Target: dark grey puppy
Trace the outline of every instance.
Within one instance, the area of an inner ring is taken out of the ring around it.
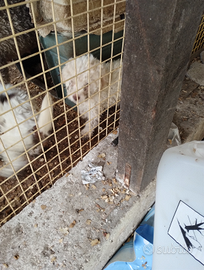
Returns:
[[[5,83],[9,83],[8,68],[1,69],[5,65],[9,62],[13,60],[17,60],[18,57],[13,37],[3,41],[1,41],[2,38],[9,37],[12,33],[8,16],[6,10],[0,10],[0,72],[2,73],[3,79]],[[15,34],[20,33],[23,31],[31,29],[35,26],[31,23],[31,19],[29,14],[29,10],[25,4],[17,7],[9,8],[13,25]],[[36,35],[34,31],[24,34],[17,37],[17,42],[21,57],[28,55],[36,51],[37,47]],[[8,5],[19,3],[24,1],[22,0],[7,0]],[[0,7],[5,6],[4,0],[0,0]]]

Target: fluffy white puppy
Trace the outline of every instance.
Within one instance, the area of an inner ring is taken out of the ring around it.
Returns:
[[[104,63],[100,63],[100,61],[90,54],[91,55],[85,55],[75,59],[73,58],[63,67],[62,74],[62,79],[65,84],[67,93],[67,97],[73,102],[77,104],[78,109],[81,116],[88,119],[84,127],[81,132],[81,135],[83,135],[91,137],[94,129],[98,124],[100,114],[106,110],[110,107],[118,103],[120,99],[121,87],[121,70],[122,66],[121,59],[110,62]]]
[[[2,85],[0,85],[0,156],[5,166],[0,169],[0,175],[7,177],[13,174],[14,170],[16,172],[21,168],[28,162],[25,153],[25,149],[27,150],[35,145],[35,138],[37,135],[37,133],[30,134],[35,130],[36,126],[33,116],[30,103],[28,100],[27,94],[23,91],[19,89],[13,89],[6,91],[9,98],[9,103],[5,93]],[[52,107],[48,107],[52,104],[52,100],[49,93],[45,95],[45,96],[42,102],[40,113],[37,117],[37,125],[39,129],[42,136],[46,136],[52,127],[51,121],[52,117]],[[12,86],[10,85],[6,85],[6,89]],[[11,160],[12,166],[10,163]]]

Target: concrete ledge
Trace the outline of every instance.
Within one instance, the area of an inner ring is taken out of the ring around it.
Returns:
[[[154,181],[138,196],[123,187],[120,183],[115,180],[115,175],[117,160],[117,149],[110,144],[116,135],[111,134],[89,153],[76,167],[71,170],[69,175],[58,180],[52,188],[45,192],[29,205],[19,214],[4,225],[0,230],[0,269],[25,270],[40,270],[63,269],[78,270],[82,269],[87,270],[101,270],[109,259],[133,231],[154,201],[155,195],[155,183]],[[87,186],[83,185],[81,181],[81,170],[86,168],[90,162],[102,165],[104,174],[106,180]]]

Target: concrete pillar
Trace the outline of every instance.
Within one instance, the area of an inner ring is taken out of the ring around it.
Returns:
[[[155,177],[158,164],[165,147],[166,140],[183,80],[185,75],[187,66],[203,10],[204,10],[204,0],[173,0],[169,1],[155,0],[127,0],[126,15],[126,32],[124,58],[122,90],[120,127],[119,140],[118,171],[118,176],[122,181],[126,181],[134,191],[138,192],[144,189],[152,180]]]

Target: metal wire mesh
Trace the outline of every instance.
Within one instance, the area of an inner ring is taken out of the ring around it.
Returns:
[[[201,21],[197,32],[195,41],[193,47],[192,54],[193,54],[200,50],[201,49],[203,49],[204,45],[204,14],[201,19]]]
[[[0,2],[0,16],[7,28],[5,32],[0,24],[0,49],[4,48],[4,54],[0,55],[0,68],[2,85],[0,85],[0,153],[1,157],[0,178],[0,226],[19,212],[45,190],[51,187],[56,180],[67,173],[74,166],[102,139],[117,128],[119,117],[119,108],[122,60],[125,30],[125,21],[124,14],[125,1],[108,0],[96,1],[77,1],[71,0],[65,14],[61,15],[56,11],[55,1],[35,1],[5,0]],[[74,60],[73,79],[76,84],[75,90],[70,93],[70,78],[63,76],[63,68]],[[78,58],[87,57],[87,69],[78,75]],[[42,22],[39,12],[39,3],[42,7],[46,3],[47,12]],[[81,77],[86,72],[87,78],[86,85],[81,85]],[[72,60],[62,53],[67,50],[71,51]],[[46,47],[47,38],[51,38],[54,43]],[[84,101],[78,99],[87,91]],[[80,104],[86,104],[86,109],[80,110]],[[69,105],[74,95],[76,104]],[[99,70],[98,77],[95,76],[95,69]],[[94,66],[90,61],[94,54]],[[8,55],[8,50],[12,51],[10,59]],[[91,93],[92,85],[95,85],[95,90]],[[80,24],[83,20],[84,25],[80,30]],[[45,133],[46,127],[49,127],[49,133]],[[31,16],[32,21],[25,24]],[[65,88],[64,84],[68,83],[69,87]],[[86,133],[82,130],[88,126]],[[29,4],[29,10],[24,6]],[[118,49],[116,44],[120,44]],[[106,81],[105,86],[102,81]]]

